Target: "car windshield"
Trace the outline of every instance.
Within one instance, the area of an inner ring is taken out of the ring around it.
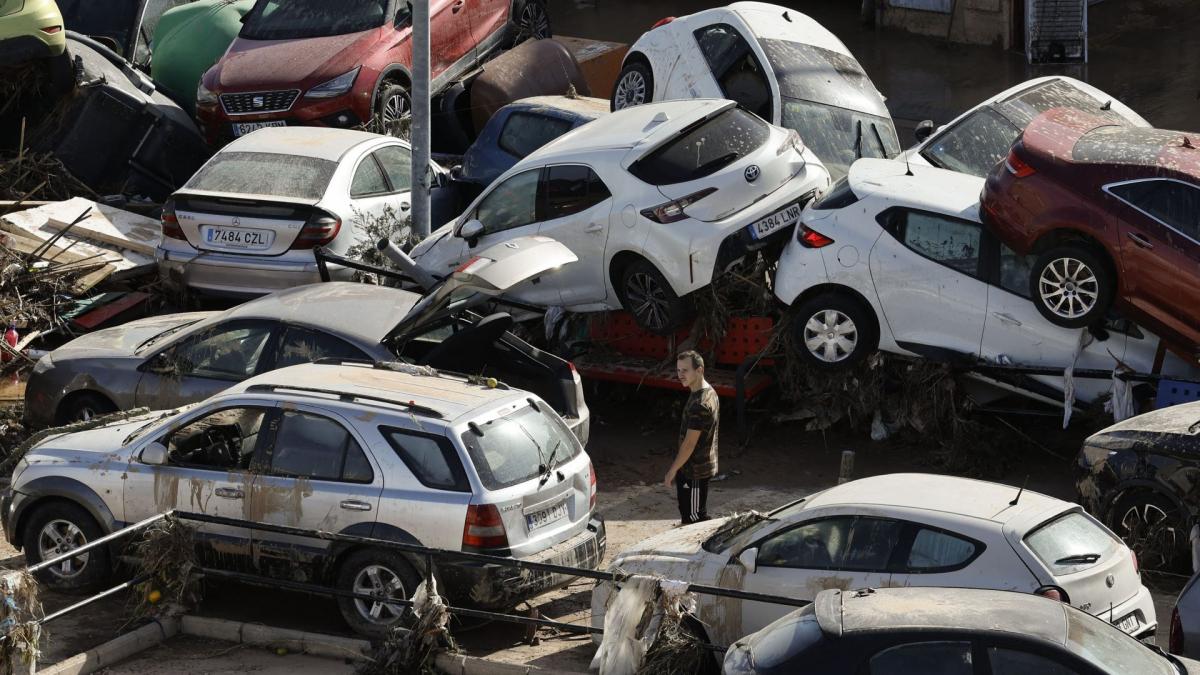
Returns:
[[[1054,575],[1061,576],[1081,571],[1106,559],[1119,548],[1118,541],[1090,517],[1079,511],[1070,511],[1054,518],[1039,526],[1025,537],[1026,544]]]
[[[244,194],[256,194],[314,200],[321,200],[337,166],[336,162],[316,158],[268,153],[238,152],[220,152],[199,170],[187,183],[185,189]]]
[[[184,322],[178,325],[169,328],[143,341],[134,351],[135,355],[143,350],[159,342],[163,339],[177,333],[182,330],[197,323],[199,319]]]
[[[1178,675],[1183,669],[1178,669],[1164,656],[1156,652],[1135,638],[1099,619],[1082,611],[1067,611],[1068,621],[1067,646],[1069,650],[1095,665],[1100,671],[1116,673],[1137,673],[1141,675]]]
[[[770,126],[755,115],[739,108],[728,108],[707,119],[702,119],[685,128],[673,138],[634,163],[629,170],[635,176],[652,185],[667,185],[696,180],[710,175],[748,155],[763,145],[770,136]]]
[[[259,0],[246,16],[239,37],[247,39],[266,40],[302,39],[354,33],[382,26],[387,18],[388,0],[339,0],[335,3],[328,0]]]
[[[858,158],[891,158],[900,152],[898,136],[890,119],[868,115],[850,110],[802,100],[784,98],[782,108],[782,126],[796,130],[807,147],[820,158],[835,180],[847,174],[851,164]]]
[[[153,411],[123,420],[114,424],[129,424],[142,421],[123,441],[122,445],[127,445],[164,420],[183,414],[199,406],[203,402],[198,402],[167,411]]]
[[[1142,126],[1141,120],[1125,116],[1113,109],[1103,110],[1104,101],[1100,101],[1064,80],[1053,80],[1019,93],[997,105],[997,109],[1011,122],[1022,130],[1037,116],[1053,108],[1066,107],[1082,110],[1114,124]]]
[[[805,44],[778,39],[759,39],[778,84],[781,97],[816,102],[873,116],[887,118],[889,114],[881,96],[858,62],[851,56]]]
[[[731,517],[721,526],[702,544],[702,548],[708,552],[717,553],[727,550],[740,549],[758,536],[760,532],[780,521],[795,516],[805,508],[812,495],[794,501],[765,514],[751,511]]]
[[[140,0],[130,0],[102,2],[95,0],[58,0],[57,4],[63,17],[63,22],[68,29],[95,38],[106,38],[116,43],[118,53],[123,53],[130,43],[131,32],[141,5]]]
[[[558,466],[576,457],[582,450],[581,445],[564,423],[545,405],[523,407],[511,413],[480,424],[462,434],[462,440],[484,486],[491,490],[500,489],[530,480],[545,472],[547,466]]]

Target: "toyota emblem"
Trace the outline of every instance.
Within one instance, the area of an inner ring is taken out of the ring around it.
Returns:
[[[744,176],[747,182],[754,182],[759,177],[761,172],[759,167],[756,165],[749,165],[744,172]]]
[[[1113,574],[1108,574],[1105,579],[1106,587],[1112,588],[1115,584],[1115,578]]]

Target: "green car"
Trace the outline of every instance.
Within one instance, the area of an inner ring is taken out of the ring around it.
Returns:
[[[254,0],[201,0],[170,9],[161,16],[153,36],[151,68],[152,78],[161,89],[190,114],[194,114],[195,96],[202,75],[221,58],[242,27],[241,18],[254,6]]]
[[[64,53],[66,45],[66,36],[61,14],[54,0],[0,0],[0,65],[9,65],[36,58],[53,57]]]

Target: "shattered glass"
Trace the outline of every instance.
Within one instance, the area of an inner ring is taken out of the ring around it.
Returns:
[[[234,152],[219,152],[185,184],[184,189],[243,194],[256,194],[314,200],[322,199],[337,166],[336,162],[316,158],[269,153]]]

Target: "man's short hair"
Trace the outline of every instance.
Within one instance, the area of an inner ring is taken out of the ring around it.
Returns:
[[[690,360],[692,368],[697,370],[704,367],[704,359],[696,350],[687,350],[678,354],[677,361],[686,360],[684,359]]]

